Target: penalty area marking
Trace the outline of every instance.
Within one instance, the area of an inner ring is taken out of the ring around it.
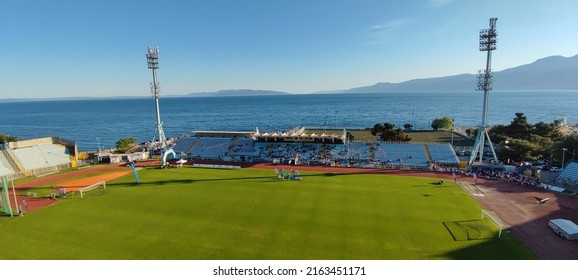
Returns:
[[[469,184],[463,185],[463,184],[458,182],[457,184],[463,189],[471,195],[474,196],[483,197],[485,196],[483,192],[473,184]]]

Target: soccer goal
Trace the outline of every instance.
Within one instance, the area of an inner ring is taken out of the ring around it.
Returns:
[[[106,190],[106,182],[104,181],[102,181],[83,188],[79,190],[80,194],[80,197],[83,198],[84,193],[90,191],[91,191],[98,188],[102,186],[104,190],[105,188]]]
[[[502,221],[496,213],[492,211],[488,211],[483,209],[481,211],[481,218],[483,221],[486,217],[487,218],[495,224],[499,229],[498,238],[501,238],[502,230],[509,228],[509,225]]]

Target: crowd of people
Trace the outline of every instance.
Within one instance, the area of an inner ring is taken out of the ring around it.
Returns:
[[[293,180],[297,180],[301,181],[302,179],[300,171],[298,170],[291,169],[288,171],[285,169],[276,169],[274,170],[276,174],[276,175],[279,180],[286,180],[284,179]]]
[[[345,143],[326,143],[258,141],[249,138],[209,137],[199,137],[203,141],[197,140],[187,156],[193,159],[262,162],[278,162],[294,164],[309,165],[354,166],[372,168],[397,168],[427,170],[435,170],[438,166],[457,165],[457,158],[455,162],[437,162],[432,166],[433,159],[429,159],[423,144],[414,145],[408,144],[374,143],[357,142]],[[447,155],[455,156],[450,147]]]
[[[526,176],[518,172],[509,172],[503,169],[478,167],[474,167],[466,170],[462,170],[457,168],[452,168],[445,170],[455,175],[460,175],[469,177],[473,177],[477,182],[477,178],[482,178],[492,180],[499,180],[510,183],[515,184],[531,187],[539,187],[540,183],[539,179],[536,177],[532,177]]]

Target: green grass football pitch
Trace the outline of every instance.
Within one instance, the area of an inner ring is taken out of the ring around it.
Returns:
[[[107,190],[99,189],[87,193],[83,199],[76,195],[67,198],[57,204],[21,217],[0,217],[0,259],[98,259],[209,260],[213,259],[274,260],[344,259],[348,260],[473,259],[535,259],[534,255],[509,233],[497,239],[497,227],[487,220],[480,220],[481,206],[459,187],[449,182],[439,186],[432,184],[436,179],[419,177],[302,172],[303,181],[276,180],[274,170],[252,169],[222,170],[186,167],[181,169],[147,169],[139,172],[141,184],[137,186],[133,176],[127,176],[107,184]]]

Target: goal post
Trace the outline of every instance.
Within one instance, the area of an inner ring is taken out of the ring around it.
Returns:
[[[100,181],[102,182],[98,182],[86,187],[82,188],[79,190],[80,194],[80,197],[83,198],[84,193],[95,189],[101,186],[104,188],[102,189],[106,189],[106,182],[104,181]]]
[[[2,185],[0,187],[0,207],[4,213],[4,214],[12,216],[14,216],[12,210],[10,202],[8,184],[8,180],[4,177],[3,176],[1,180]]]
[[[497,214],[493,211],[489,211],[482,209],[481,212],[481,220],[484,220],[486,217],[497,226],[499,230],[498,234],[498,238],[501,238],[502,230],[509,228],[509,225],[502,221]]]

